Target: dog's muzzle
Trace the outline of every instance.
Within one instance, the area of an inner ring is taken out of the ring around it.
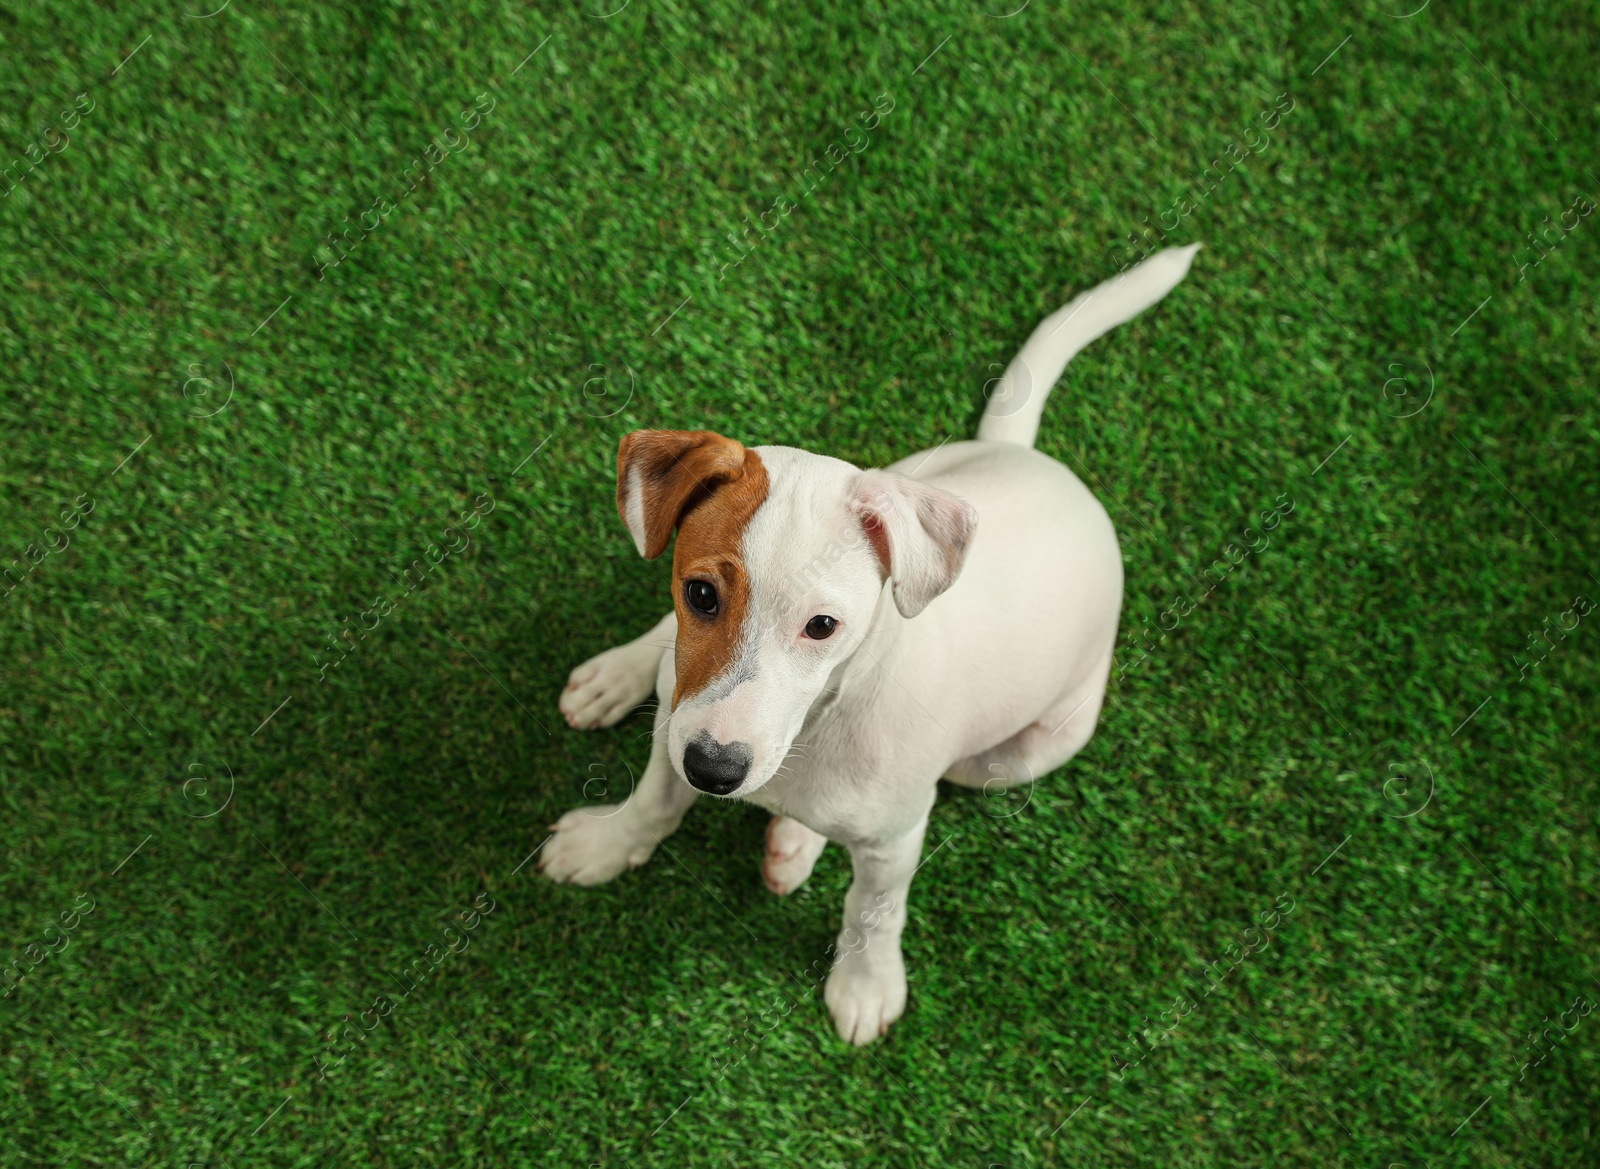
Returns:
[[[752,755],[748,746],[740,742],[718,744],[707,732],[703,730],[685,745],[683,756],[683,768],[685,776],[691,785],[700,790],[715,795],[725,795],[736,789],[744,780],[749,771]]]

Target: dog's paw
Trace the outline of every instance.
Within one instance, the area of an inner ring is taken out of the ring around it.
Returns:
[[[898,944],[879,939],[876,943],[882,949],[876,954],[870,954],[872,942],[866,951],[846,955],[832,970],[825,985],[824,998],[838,1034],[847,1042],[860,1046],[868,1044],[886,1034],[889,1026],[903,1014],[907,1000],[907,986],[903,959]]]
[[[589,886],[609,881],[628,869],[638,867],[648,860],[659,841],[655,835],[636,829],[625,817],[623,805],[599,805],[571,810],[550,827],[554,835],[541,850],[538,870],[553,881]]]
[[[817,861],[827,844],[827,838],[789,817],[776,815],[769,824],[766,834],[766,849],[762,867],[763,881],[773,894],[785,895],[797,889],[809,878]]]
[[[631,643],[605,651],[574,669],[558,702],[559,709],[570,726],[576,729],[591,729],[613,725],[648,698],[654,688],[661,652],[652,646]]]

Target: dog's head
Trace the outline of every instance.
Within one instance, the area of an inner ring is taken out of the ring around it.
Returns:
[[[637,431],[622,438],[618,459],[618,509],[643,557],[655,558],[665,550],[676,527],[672,588],[678,621],[675,685],[667,746],[673,767],[694,787],[721,796],[745,796],[769,781],[781,766],[812,707],[835,672],[862,646],[880,605],[886,579],[899,614],[913,618],[957,578],[976,523],[975,509],[949,493],[886,470],[861,470],[846,462],[785,447],[746,448],[732,439],[707,431]]]

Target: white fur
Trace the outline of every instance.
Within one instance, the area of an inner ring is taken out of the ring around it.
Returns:
[[[644,507],[644,496],[641,469],[636,464],[628,469],[625,494],[624,513],[625,523],[641,556],[647,555],[647,537]]]
[[[1069,469],[1031,449],[1046,393],[1072,355],[1095,337],[1161,298],[1187,272],[1195,247],[1169,250],[1073,301],[1035,330],[991,399],[977,441],[951,443],[875,472],[789,447],[756,447],[769,476],[769,493],[745,531],[743,551],[751,598],[732,667],[670,714],[676,622],[670,615],[643,638],[575,670],[563,706],[572,722],[607,721],[655,675],[659,703],[650,759],[636,791],[621,804],[569,812],[542,853],[541,869],[555,879],[595,884],[644,861],[699,794],[682,777],[683,746],[700,733],[749,746],[753,762],[733,795],[775,812],[763,874],[775,892],[791,892],[810,872],[826,838],[849,849],[854,870],[825,997],[841,1036],[859,1045],[880,1036],[905,1008],[906,986],[899,940],[938,778],[982,788],[1027,782],[1068,761],[1092,735],[1109,674],[1122,592],[1122,565],[1113,526],[1101,505]],[[888,577],[861,524],[867,512],[882,520],[892,549]],[[821,642],[804,637],[806,622],[819,613],[838,619],[834,634]]]
[[[1185,277],[1200,244],[1163,250],[1141,264],[1081,294],[1040,323],[1003,374],[990,397],[977,437],[986,441],[1002,441],[1032,447],[1047,396],[1073,356],[1098,337],[1159,301]]]

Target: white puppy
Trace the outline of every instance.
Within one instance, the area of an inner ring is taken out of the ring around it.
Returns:
[[[1116,536],[1105,510],[1072,471],[1032,449],[1047,393],[1080,348],[1159,300],[1185,276],[1198,245],[1169,249],[1080,296],[1042,323],[1007,369],[988,404],[975,441],[950,443],[877,471],[785,446],[748,448],[712,432],[638,431],[621,439],[617,506],[642,556],[659,557],[677,529],[673,563],[674,611],[638,640],[602,654],[574,670],[559,705],[573,727],[610,726],[654,691],[660,696],[649,763],[626,804],[571,810],[555,824],[539,865],[554,880],[596,885],[645,862],[701,792],[749,801],[773,812],[763,871],[768,888],[783,895],[802,885],[829,839],[849,848],[854,875],[824,996],[841,1037],[861,1045],[881,1036],[905,1008],[907,989],[900,944],[908,893],[940,777],[973,788],[1027,782],[1068,761],[1092,737],[1112,662],[1124,578]]]

